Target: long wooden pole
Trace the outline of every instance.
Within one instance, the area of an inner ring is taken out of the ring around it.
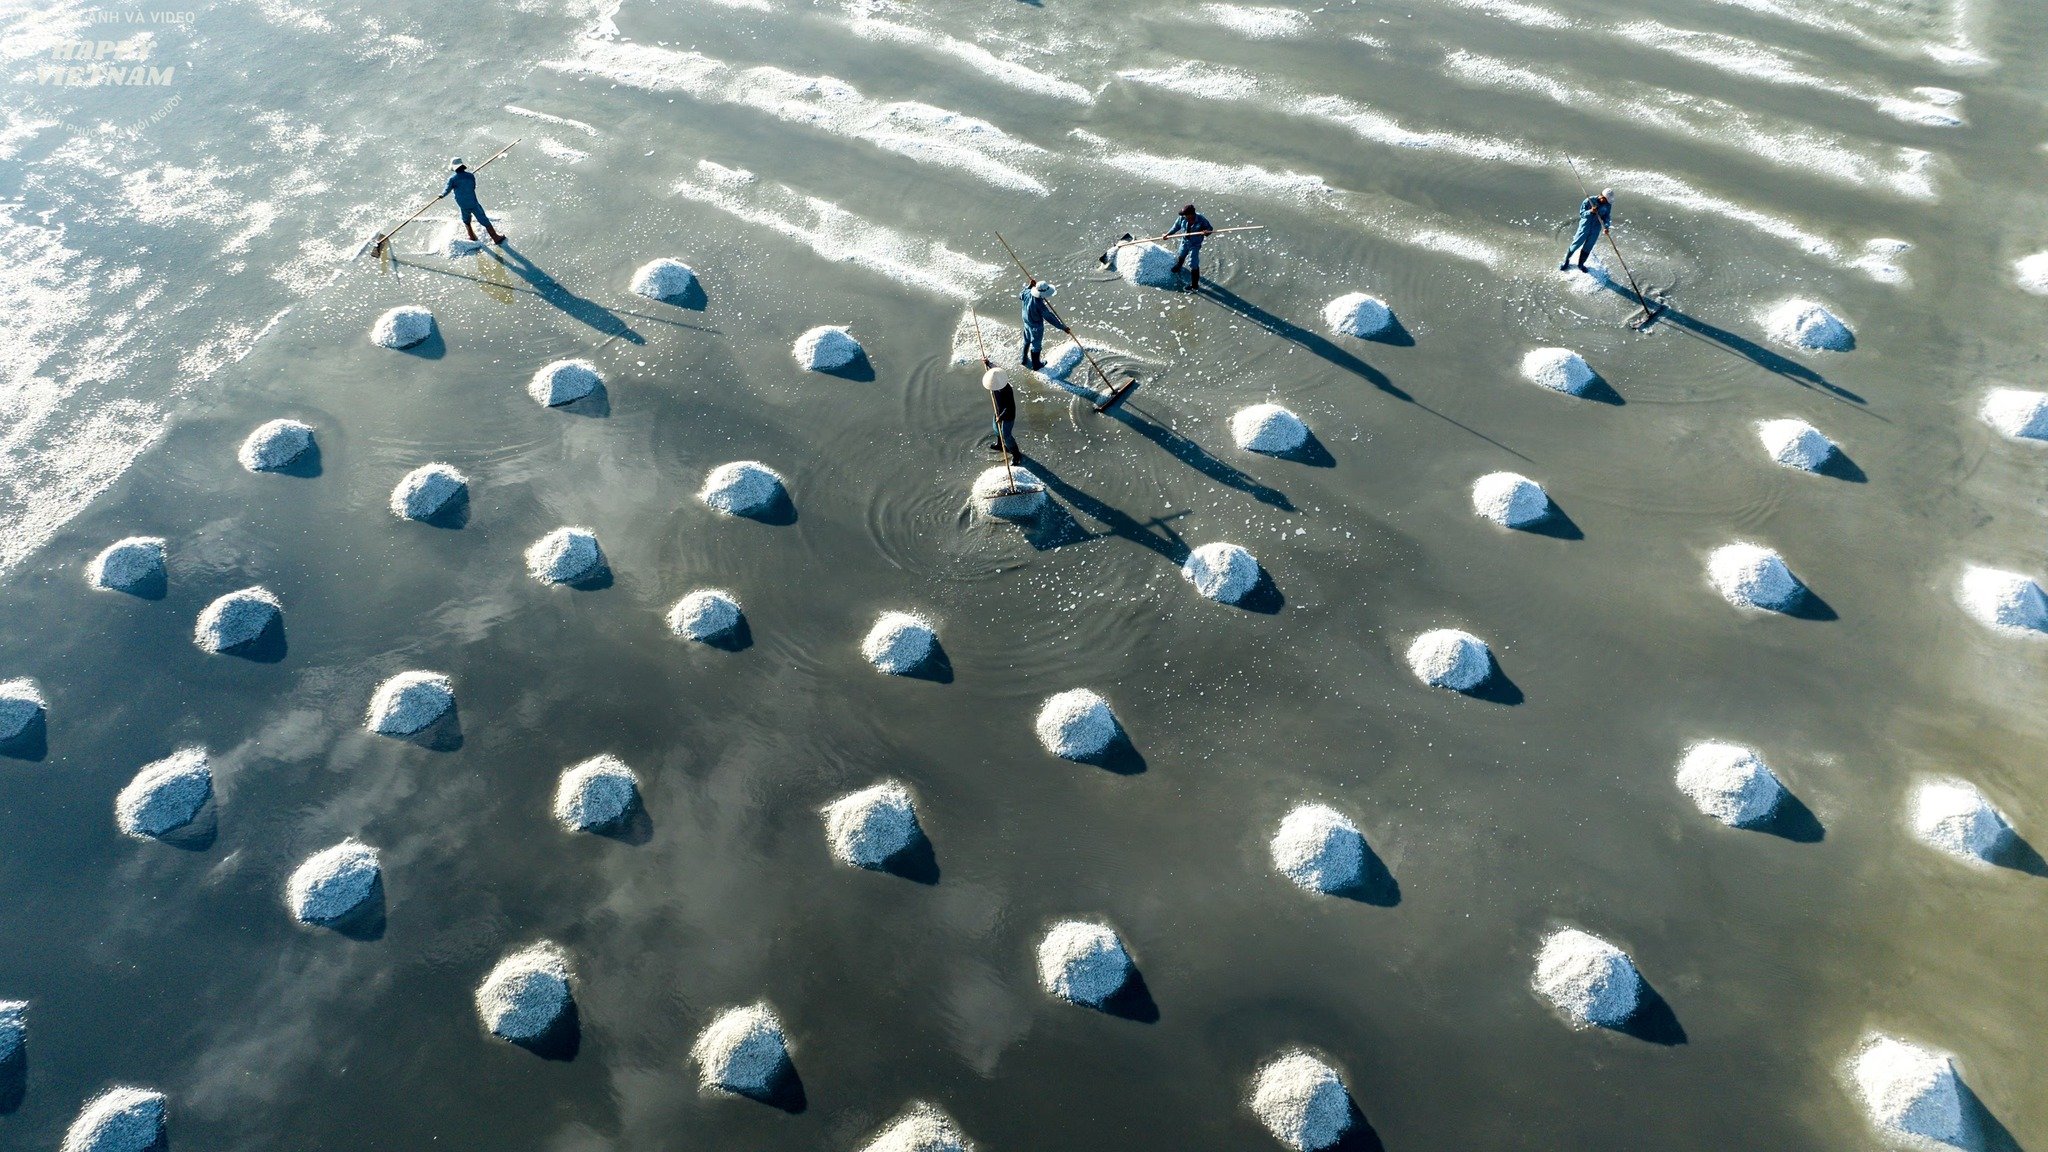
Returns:
[[[1646,322],[1654,314],[1644,297],[1632,273],[1613,238],[1611,223],[1602,220],[1601,230],[1618,262],[1623,269]],[[1571,157],[1566,156],[1567,163],[1582,191],[1582,198],[1591,196]]]
[[[1113,251],[1125,246],[1157,242],[1177,237],[1194,237],[1255,230],[1265,230],[1267,226],[1234,226],[1223,228],[1181,233],[1169,233],[1153,237],[1122,240],[1112,244],[1108,250]]]
[[[996,448],[1003,457],[1009,494],[1016,494],[1016,488],[1009,450],[1004,446],[1001,428],[1000,409],[992,389],[989,395],[992,406],[992,427],[994,432]],[[985,365],[993,363],[988,356],[978,321],[978,313],[971,305],[970,312],[978,347]]]
[[[1113,394],[1117,389],[1071,326],[1067,326],[1066,330],[1071,339],[1080,350],[1105,387]],[[996,237],[1027,280],[1035,284],[1037,278],[1031,274],[1008,243],[996,232]]]
[[[387,233],[377,233],[367,251],[371,256],[381,256],[385,247],[396,233],[405,226],[415,221],[448,193],[444,191],[433,198]],[[470,171],[478,172],[509,151],[520,139],[516,139],[500,149]]]

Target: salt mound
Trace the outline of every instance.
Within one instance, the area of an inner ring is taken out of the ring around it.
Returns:
[[[1992,628],[2012,634],[2040,635],[2048,632],[2048,596],[2034,580],[2019,573],[1972,566],[1964,572],[1959,589],[1961,602],[1970,615]]]
[[[1796,298],[1786,300],[1774,306],[1760,318],[1767,336],[1774,341],[1787,346],[1811,351],[1846,351],[1854,348],[1853,332],[1826,308],[1817,302]]]
[[[67,1131],[60,1152],[144,1152],[161,1147],[165,1141],[166,1097],[157,1091],[120,1085],[101,1093],[85,1104]]]
[[[1021,519],[1033,516],[1046,506],[1049,498],[1044,483],[1023,467],[996,465],[979,474],[973,484],[972,494],[977,506],[988,515],[1008,519]]]
[[[1854,1060],[1853,1076],[1874,1125],[1890,1132],[1960,1147],[1969,1143],[1964,1120],[1961,1084],[1950,1057],[1882,1034],[1871,1037]]]
[[[1988,394],[1980,410],[1983,419],[2004,435],[2017,439],[2048,440],[2048,393],[1998,388]]]
[[[1912,823],[1914,833],[1923,843],[1973,863],[1989,862],[2011,834],[2010,823],[1975,786],[1958,780],[1937,780],[1923,783],[1916,789],[1913,799]]]
[[[1837,451],[1837,446],[1811,425],[1801,420],[1788,418],[1758,422],[1757,429],[1760,440],[1773,460],[1786,467],[1812,472],[1824,468]]]
[[[1239,545],[1223,542],[1213,542],[1196,547],[1182,564],[1182,574],[1202,596],[1223,604],[1236,604],[1259,584],[1261,573],[1260,564],[1251,553]]]
[[[862,652],[866,659],[882,672],[893,675],[904,675],[915,671],[931,657],[937,642],[935,630],[928,622],[919,617],[901,612],[883,612],[862,642]]]
[[[1392,326],[1394,319],[1392,311],[1384,301],[1364,293],[1352,292],[1331,301],[1323,308],[1323,320],[1336,334],[1364,338],[1369,338],[1380,334]]]
[[[594,831],[619,824],[632,812],[640,797],[638,777],[628,766],[612,755],[603,754],[571,766],[562,773],[554,798],[553,811],[557,820],[569,831]]]
[[[350,838],[308,857],[292,874],[287,884],[287,902],[297,919],[306,924],[328,924],[343,919],[363,905],[374,893],[381,877],[381,867],[377,849]]]
[[[1337,1070],[1306,1052],[1297,1050],[1282,1054],[1262,1067],[1255,1078],[1251,1100],[1252,1110],[1278,1141],[1298,1152],[1310,1152],[1329,1147],[1342,1138],[1351,1126],[1352,1100]]]
[[[273,593],[259,585],[220,596],[201,611],[195,626],[194,643],[204,650],[216,653],[225,652],[258,639],[266,630],[281,619],[281,602]]]
[[[1465,693],[1478,687],[1492,675],[1493,668],[1490,650],[1482,640],[1462,630],[1445,628],[1425,633],[1412,642],[1407,652],[1407,660],[1415,675],[1429,685]]]
[[[727,1010],[712,1021],[699,1036],[692,1049],[692,1058],[700,1064],[703,1087],[756,1098],[771,1093],[789,1065],[784,1029],[772,1010],[765,1002]]]
[[[1354,888],[1362,879],[1366,847],[1364,837],[1350,820],[1330,807],[1318,804],[1303,804],[1285,815],[1269,846],[1274,868],[1305,891],[1328,894]]]
[[[539,1040],[554,1026],[571,1003],[570,972],[565,954],[553,943],[544,941],[502,958],[475,991],[475,1002],[480,1018],[491,1033],[509,1041],[520,1042]]]
[[[1775,551],[1748,543],[1734,543],[1718,549],[1710,555],[1707,568],[1710,582],[1728,602],[1735,606],[1783,612],[1795,607],[1803,596],[1804,588]]]
[[[393,736],[412,735],[435,723],[456,704],[450,679],[444,674],[416,670],[402,672],[384,681],[376,690],[369,704],[366,725],[373,732]]]
[[[792,348],[792,353],[799,366],[809,371],[823,372],[849,367],[864,355],[864,349],[844,326],[819,326],[808,330],[799,336]]]
[[[1505,471],[1484,475],[1475,482],[1471,491],[1471,502],[1475,513],[1503,527],[1524,528],[1541,522],[1551,514],[1552,504],[1540,485],[1525,476]]]
[[[525,559],[529,575],[537,581],[547,584],[573,583],[596,573],[604,561],[597,539],[591,529],[579,527],[561,527],[550,532],[526,549]]]
[[[429,463],[408,472],[391,492],[389,506],[393,514],[401,518],[422,521],[431,519],[442,511],[450,501],[467,492],[467,478],[452,466],[444,463]]]
[[[714,641],[729,635],[741,624],[743,617],[740,605],[729,593],[714,589],[700,589],[687,594],[672,607],[667,618],[668,626],[676,635],[700,642]]]
[[[16,1059],[23,1050],[27,1040],[27,1012],[29,1005],[24,1001],[0,1001],[0,1067]]]
[[[1172,288],[1177,286],[1179,276],[1173,270],[1176,251],[1149,241],[1118,246],[1111,254],[1112,267],[1129,283],[1135,286],[1158,288]]]
[[[377,318],[370,332],[370,338],[373,343],[389,349],[404,349],[419,344],[431,335],[434,323],[433,315],[426,307],[415,305],[407,305],[390,309]]]
[[[1284,454],[1298,450],[1307,442],[1309,431],[1305,424],[1291,411],[1277,404],[1263,403],[1238,410],[1231,418],[1232,435],[1237,445],[1246,450],[1272,454]]]
[[[252,472],[274,471],[288,467],[312,446],[314,429],[309,425],[292,419],[274,419],[259,426],[245,440],[238,453],[238,458],[244,468]]]
[[[1567,928],[1554,932],[1544,940],[1536,959],[1533,987],[1578,1026],[1620,1027],[1636,1011],[1642,992],[1642,979],[1630,957],[1609,942],[1580,930]]]
[[[170,756],[144,766],[116,796],[115,811],[117,825],[122,834],[141,839],[161,837],[193,822],[212,794],[212,777],[205,749],[193,746],[173,752]]]
[[[88,581],[92,587],[104,590],[131,591],[161,584],[166,578],[166,541],[158,537],[135,536],[122,539],[109,546],[95,557],[88,567]]]
[[[889,781],[843,796],[823,809],[827,837],[833,856],[843,864],[868,869],[882,869],[890,859],[917,843],[923,836],[911,795],[901,784]]]
[[[1565,348],[1547,347],[1535,349],[1525,354],[1521,362],[1520,371],[1527,380],[1554,391],[1575,396],[1584,396],[1595,377],[1593,370],[1580,354]]]
[[[1728,743],[1710,741],[1693,745],[1684,756],[1676,773],[1676,784],[1703,813],[1740,829],[1764,820],[1775,811],[1785,792],[1780,782],[1756,752],[1748,748]]]
[[[1056,923],[1041,941],[1037,954],[1041,985],[1047,993],[1084,1006],[1099,1007],[1125,987],[1134,968],[1131,959],[1118,934],[1107,926],[1072,920]]]
[[[547,364],[537,371],[528,383],[528,393],[538,403],[547,407],[566,405],[589,396],[604,384],[602,376],[592,362],[581,359],[564,359]]]
[[[2016,260],[2013,265],[2016,283],[2025,291],[2036,294],[2048,295],[2048,251],[2029,255]]]
[[[723,464],[712,470],[699,493],[699,500],[715,510],[731,516],[751,516],[767,511],[787,496],[783,477],[765,465],[752,461],[737,461]]]
[[[1057,694],[1046,700],[1036,720],[1036,733],[1046,750],[1063,758],[1079,760],[1095,756],[1107,750],[1120,734],[1118,723],[1108,704],[1101,696],[1087,689],[1072,689]]]
[[[37,718],[45,713],[47,704],[35,683],[26,677],[0,682],[0,741],[12,740],[22,735]]]
[[[669,300],[685,295],[697,282],[696,274],[688,265],[678,260],[664,257],[656,259],[642,266],[634,274],[629,285],[631,292],[657,300]]]
[[[965,1137],[951,1119],[938,1109],[928,1105],[916,1104],[862,1148],[860,1152],[971,1152]]]

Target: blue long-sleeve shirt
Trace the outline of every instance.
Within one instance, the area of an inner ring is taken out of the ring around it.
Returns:
[[[1597,197],[1587,197],[1582,203],[1577,231],[1574,238],[1574,244],[1582,243],[1591,239],[1610,226],[1612,205],[1611,201],[1602,201]]]
[[[1047,301],[1037,296],[1028,287],[1020,295],[1021,312],[1024,325],[1032,329],[1040,329],[1049,321],[1056,328],[1064,332],[1070,330],[1058,318]]]
[[[475,174],[466,169],[453,172],[448,178],[444,186],[443,194],[452,194],[459,205],[472,208],[481,208],[475,192],[476,183]]]
[[[1207,234],[1213,231],[1213,226],[1204,216],[1197,214],[1192,217],[1181,216],[1169,231],[1168,236],[1196,233],[1192,235],[1186,235],[1182,242],[1183,247],[1187,249],[1199,249],[1207,238]]]

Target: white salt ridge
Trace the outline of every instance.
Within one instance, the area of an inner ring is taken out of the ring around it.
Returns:
[[[123,834],[139,839],[158,838],[191,824],[212,795],[213,780],[205,750],[196,746],[175,751],[169,756],[144,766],[115,797],[116,824]]]
[[[846,368],[859,360],[864,354],[864,349],[844,326],[818,326],[801,333],[792,348],[792,354],[798,365],[808,371],[823,372]]]
[[[467,492],[467,478],[451,465],[437,462],[423,465],[407,473],[394,488],[389,499],[389,508],[395,516],[416,521],[429,520],[441,512],[451,501]]]
[[[1158,288],[1173,288],[1179,284],[1178,274],[1173,271],[1176,254],[1175,250],[1150,241],[1139,241],[1116,248],[1111,254],[1112,266],[1126,282],[1136,286]]]
[[[863,1147],[859,1152],[972,1152],[971,1146],[952,1119],[937,1108],[923,1104],[915,1104]]]
[[[595,126],[585,122],[534,110],[507,103],[503,108],[510,113],[549,124],[573,129],[594,138],[602,133]]]
[[[1575,396],[1584,395],[1596,377],[1592,369],[1580,354],[1568,349],[1551,347],[1535,349],[1525,354],[1521,362],[1521,373],[1529,381],[1554,391]]]
[[[640,785],[636,774],[616,756],[601,754],[565,769],[559,779],[552,806],[554,817],[568,831],[593,831],[619,825],[640,802]]]
[[[570,974],[567,956],[554,943],[543,941],[502,958],[475,990],[475,1003],[482,1022],[491,1033],[509,1041],[526,1042],[539,1040],[556,1024],[571,1003]]]
[[[287,902],[297,919],[306,924],[323,925],[343,919],[361,907],[373,895],[382,875],[378,850],[350,837],[309,857],[292,873],[287,885]]]
[[[1071,689],[1056,694],[1045,701],[1037,718],[1035,728],[1040,741],[1047,751],[1066,759],[1084,759],[1101,754],[1117,739],[1120,731],[1119,725],[1108,703],[1099,695],[1087,689]]]
[[[1847,351],[1854,346],[1853,332],[1845,324],[1823,305],[1810,300],[1795,298],[1781,301],[1759,317],[1768,338],[1783,345],[1809,351]]]
[[[1459,692],[1467,692],[1480,686],[1493,674],[1492,654],[1483,640],[1463,630],[1446,628],[1426,632],[1413,641],[1407,651],[1407,660],[1413,673],[1426,684]]]
[[[1327,894],[1345,891],[1358,885],[1363,877],[1366,843],[1362,833],[1346,816],[1322,804],[1303,804],[1285,815],[1269,845],[1273,867],[1298,887],[1310,892]]]
[[[166,541],[159,537],[134,536],[117,541],[98,554],[88,566],[88,581],[91,586],[102,590],[131,591],[162,583],[166,578]]]
[[[1223,604],[1237,604],[1259,584],[1262,571],[1258,561],[1249,551],[1238,545],[1225,542],[1213,542],[1194,548],[1182,565],[1182,574],[1201,596]]]
[[[1209,20],[1232,30],[1249,39],[1258,40],[1287,38],[1306,34],[1310,30],[1307,15],[1294,9],[1266,6],[1244,6],[1221,3],[1205,3],[1199,11]]]
[[[1753,544],[1739,542],[1718,548],[1709,557],[1707,567],[1709,582],[1731,605],[1785,613],[1797,606],[1806,590],[1775,551]]]
[[[1325,305],[1322,315],[1327,326],[1335,333],[1360,338],[1370,338],[1387,330],[1394,324],[1394,315],[1386,302],[1365,293],[1353,292],[1336,298]]]
[[[756,461],[737,461],[720,465],[709,473],[697,497],[706,505],[723,514],[735,516],[749,516],[767,511],[787,496],[785,483],[779,473]]]
[[[164,1143],[167,1119],[166,1098],[160,1091],[118,1085],[88,1100],[67,1130],[60,1152],[150,1152]]]
[[[977,476],[972,487],[972,495],[977,507],[989,515],[1009,519],[1023,519],[1035,515],[1049,503],[1049,497],[1044,483],[1028,470],[1020,466],[998,465],[987,469]]]
[[[588,158],[588,152],[571,146],[547,136],[540,136],[535,139],[536,146],[545,154],[568,163],[575,163]]]
[[[216,653],[225,652],[255,640],[282,617],[282,602],[265,587],[256,586],[223,595],[214,600],[200,613],[195,626],[194,643],[203,650]]]
[[[923,46],[963,61],[972,66],[977,78],[1006,86],[1084,105],[1094,104],[1094,96],[1084,87],[1043,73],[995,55],[979,45],[929,30],[875,18],[857,12],[849,25],[855,33],[867,39]]]
[[[1261,403],[1238,410],[1231,418],[1230,424],[1234,441],[1241,449],[1269,454],[1283,454],[1299,450],[1307,441],[1310,429],[1292,412],[1279,404]]]
[[[1484,475],[1475,482],[1471,491],[1471,503],[1475,514],[1504,527],[1523,528],[1539,523],[1551,515],[1552,503],[1540,485],[1525,476],[1505,471]]]
[[[26,1001],[0,1001],[0,1067],[18,1058],[23,1051],[27,1041],[27,1011],[29,1006]]]
[[[2013,262],[2013,268],[2016,284],[2027,292],[2039,295],[2048,295],[2048,251],[2027,255]]]
[[[1959,780],[1935,780],[1921,783],[1913,793],[1911,818],[1913,833],[1925,844],[1971,863],[1989,863],[2013,832],[2008,820],[1975,786]]]
[[[2048,393],[2010,389],[1996,389],[1988,394],[1980,410],[1983,419],[2002,434],[2017,439],[2048,441]]]
[[[779,1018],[765,1002],[726,1010],[713,1020],[698,1037],[692,1049],[692,1057],[699,1065],[702,1086],[713,1090],[753,1097],[770,1094],[789,1066],[785,1033]]]
[[[1780,781],[1754,750],[1734,744],[1710,741],[1693,745],[1681,760],[1676,773],[1676,785],[1704,813],[1732,827],[1745,828],[1767,819],[1777,808],[1785,793]]]
[[[546,585],[572,583],[592,575],[604,564],[604,558],[596,537],[589,528],[566,526],[551,531],[528,547],[525,553],[525,560],[529,576]]]
[[[846,865],[868,869],[881,869],[893,858],[924,838],[912,797],[905,787],[894,781],[886,781],[836,799],[822,810],[828,842],[834,858]]]
[[[1863,271],[1879,282],[1889,284],[1903,284],[1909,278],[1899,259],[1913,247],[1909,242],[1894,238],[1874,238],[1865,242],[1862,254],[1846,263],[1849,267]]]
[[[46,701],[34,681],[26,678],[15,678],[0,683],[0,741],[12,740],[22,735],[38,717],[43,716],[47,709]]]
[[[381,314],[373,324],[369,337],[374,344],[391,349],[405,349],[423,342],[432,334],[435,319],[429,309],[417,305],[406,305],[393,308]]]
[[[695,271],[680,260],[665,257],[656,259],[642,266],[633,274],[629,286],[633,293],[656,300],[670,300],[684,296],[697,284]]]
[[[602,376],[591,362],[581,359],[565,359],[552,362],[539,369],[529,381],[527,392],[535,401],[545,407],[555,407],[575,402],[593,394],[603,383]]]
[[[1954,1147],[1968,1147],[1972,1142],[1966,1129],[1961,1082],[1950,1056],[1884,1034],[1870,1037],[1853,1061],[1852,1074],[1871,1121],[1885,1132]]]
[[[1135,969],[1126,947],[1116,932],[1107,926],[1075,920],[1057,922],[1042,939],[1037,954],[1041,987],[1050,994],[1083,1006],[1099,1007],[1124,988]]]
[[[1255,1077],[1250,1103],[1259,1120],[1281,1144],[1298,1152],[1316,1152],[1337,1143],[1351,1127],[1352,1099],[1338,1071],[1305,1051],[1294,1050],[1280,1055],[1262,1067]]]
[[[1202,99],[1225,100],[1251,100],[1260,93],[1260,79],[1253,73],[1200,61],[1184,60],[1163,68],[1131,69],[1116,72],[1117,77],[1129,82],[1163,89]]]
[[[1264,195],[1312,203],[1327,202],[1338,194],[1325,179],[1315,174],[1291,171],[1277,172],[1251,164],[1231,165],[1189,156],[1162,155],[1125,147],[1086,129],[1071,129],[1068,135],[1094,149],[1093,162],[1153,182],[1169,185],[1181,192],[1195,192],[1211,195]]]
[[[915,671],[930,658],[937,643],[936,631],[929,622],[913,614],[891,611],[882,613],[862,642],[861,649],[864,657],[880,671],[893,675],[904,675]]]
[[[741,624],[743,617],[741,606],[729,593],[715,589],[699,589],[685,595],[671,609],[667,617],[668,626],[674,634],[698,642],[714,641],[729,635]]]
[[[1800,66],[1806,58],[1756,41],[1722,34],[1676,28],[1653,21],[1635,21],[1606,27],[1616,38],[1683,58],[1752,82],[1811,89],[1866,103],[1887,115],[1904,122],[1937,127],[1955,127],[1966,122],[1957,110],[1963,94],[1937,87],[1915,87],[1906,96],[1884,90],[1878,83],[1870,81],[1851,83],[1818,74]]]
[[[293,419],[274,419],[259,426],[247,437],[238,452],[238,459],[244,468],[252,472],[274,471],[288,467],[313,445],[314,429],[309,425]]]
[[[1643,984],[1638,970],[1627,954],[1607,941],[1577,929],[1566,928],[1554,932],[1545,939],[1536,958],[1533,987],[1578,1026],[1620,1027],[1638,1008]]]
[[[1959,586],[1959,599],[1971,616],[1990,627],[2009,634],[2039,636],[2048,633],[2048,596],[2036,581],[2020,573],[1972,566],[1965,571]]]
[[[1758,422],[1756,427],[1760,439],[1767,452],[1774,461],[1786,467],[1815,473],[1826,466],[1838,450],[1835,444],[1811,425],[1801,420],[1788,418]]]
[[[395,674],[377,687],[368,706],[365,726],[371,731],[389,736],[408,736],[419,732],[441,719],[456,703],[450,679],[442,673],[414,670]]]

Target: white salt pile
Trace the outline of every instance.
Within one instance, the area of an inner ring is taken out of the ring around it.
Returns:
[[[2010,389],[1997,389],[1988,394],[1980,410],[1981,417],[2004,435],[2015,439],[2048,440],[2048,393]]]
[[[2008,820],[1975,786],[1959,780],[1934,780],[1921,783],[1913,795],[1911,816],[1914,835],[1925,844],[1972,863],[1988,863],[2012,833]]]
[[[164,1145],[167,1118],[166,1098],[162,1092],[126,1086],[119,1086],[104,1091],[86,1103],[67,1131],[60,1152],[149,1152]]]
[[[313,925],[328,924],[343,919],[363,905],[374,893],[381,877],[381,868],[378,850],[350,837],[309,857],[292,873],[287,885],[287,903],[299,921]]]
[[[531,545],[525,552],[525,561],[530,576],[537,581],[547,584],[572,583],[594,574],[605,561],[597,540],[591,529],[579,527],[561,527],[550,532]]]
[[[1501,526],[1511,528],[1524,528],[1541,522],[1551,514],[1552,504],[1544,489],[1533,480],[1516,473],[1503,471],[1484,475],[1475,482],[1471,491],[1471,504],[1476,514]]]
[[[1707,568],[1710,584],[1734,606],[1783,612],[1795,607],[1803,596],[1804,588],[1777,553],[1761,546],[1738,542],[1715,550],[1709,557]]]
[[[790,1064],[782,1023],[766,1003],[729,1009],[713,1020],[696,1039],[691,1056],[700,1065],[702,1086],[718,1091],[756,1097],[772,1092]]]
[[[1045,750],[1063,758],[1079,760],[1098,755],[1108,749],[1120,733],[1119,725],[1107,702],[1099,695],[1087,689],[1070,689],[1046,699],[1036,720],[1036,732]]]
[[[1135,286],[1158,288],[1172,288],[1178,284],[1178,276],[1173,270],[1175,251],[1150,241],[1122,245],[1111,253],[1112,266],[1125,281]]]
[[[1038,964],[1041,986],[1047,993],[1080,1005],[1098,1007],[1122,990],[1133,972],[1133,964],[1126,947],[1116,932],[1107,926],[1070,919],[1053,925],[1038,947]]]
[[[1194,548],[1182,565],[1182,574],[1200,595],[1223,604],[1237,604],[1259,584],[1262,569],[1254,556],[1240,545],[1224,542],[1213,542]]]
[[[1642,993],[1642,980],[1631,958],[1607,941],[1580,930],[1567,928],[1552,933],[1545,939],[1537,955],[1533,986],[1578,1026],[1621,1027],[1636,1010]]]
[[[1233,414],[1230,423],[1234,440],[1241,449],[1271,454],[1284,454],[1298,450],[1307,442],[1309,429],[1293,412],[1277,404],[1263,403],[1246,407]]]
[[[602,754],[565,769],[559,780],[553,803],[553,813],[563,827],[571,831],[592,831],[617,825],[625,819],[639,802],[640,786],[636,774],[614,755]]]
[[[582,359],[564,359],[547,364],[535,373],[528,384],[528,393],[539,404],[549,407],[565,405],[589,396],[603,384],[603,378],[593,363]]]
[[[22,735],[36,719],[46,712],[47,704],[35,682],[25,677],[0,682],[0,741],[12,740]]]
[[[1596,376],[1589,364],[1580,354],[1566,348],[1546,347],[1532,350],[1523,357],[1520,368],[1521,374],[1531,382],[1554,391],[1575,396],[1584,396]]]
[[[1846,351],[1854,346],[1853,332],[1823,305],[1810,300],[1794,298],[1776,304],[1759,318],[1770,340],[1790,347],[1814,351]]]
[[[1363,293],[1353,292],[1337,298],[1326,304],[1322,314],[1326,325],[1336,334],[1368,339],[1384,332],[1394,324],[1394,316],[1388,305],[1380,299]]]
[[[1412,642],[1407,652],[1407,660],[1415,675],[1428,685],[1460,692],[1469,691],[1481,685],[1492,675],[1493,667],[1490,650],[1483,640],[1462,630],[1446,628],[1425,633]]]
[[[259,426],[245,440],[237,455],[243,467],[252,472],[274,471],[288,467],[312,446],[314,431],[310,425],[291,419],[274,419]]]
[[[1303,804],[1285,815],[1269,845],[1274,869],[1306,891],[1325,894],[1343,891],[1356,886],[1362,878],[1366,847],[1363,835],[1349,819],[1330,807],[1319,804]]]
[[[915,671],[931,657],[937,642],[936,632],[931,624],[918,616],[898,611],[889,611],[881,614],[862,642],[861,649],[864,656],[878,670],[891,675],[904,675]]]
[[[1250,1106],[1263,1124],[1284,1146],[1301,1152],[1315,1152],[1337,1143],[1351,1127],[1352,1099],[1338,1071],[1305,1051],[1295,1050],[1281,1054],[1261,1068],[1254,1081]]]
[[[407,473],[394,488],[389,498],[389,508],[399,518],[423,521],[431,519],[442,511],[449,503],[467,492],[467,478],[451,465],[436,462],[421,466]]]
[[[444,674],[415,670],[398,673],[385,681],[374,692],[367,711],[366,725],[372,732],[394,736],[412,735],[435,723],[455,705],[451,680]]]
[[[131,591],[162,583],[166,577],[166,540],[158,537],[135,536],[122,539],[107,547],[92,560],[88,568],[88,581],[91,586],[102,590]]]
[[[868,869],[882,869],[890,859],[917,843],[923,836],[911,794],[898,782],[887,781],[839,798],[823,809],[827,838],[833,856],[843,864]]]
[[[537,1041],[553,1027],[571,1003],[570,972],[566,955],[553,943],[544,941],[506,956],[491,971],[475,991],[475,1003],[482,1022],[492,1034],[513,1042]]]
[[[998,465],[986,470],[977,476],[972,487],[973,499],[980,510],[991,516],[1007,519],[1020,519],[1032,517],[1045,507],[1049,499],[1045,485],[1033,474],[1023,467]]]
[[[254,641],[281,618],[282,602],[266,588],[255,586],[220,596],[201,611],[195,626],[194,643],[205,651],[220,653]]]
[[[822,372],[843,369],[853,364],[863,356],[865,350],[844,326],[820,326],[809,329],[798,337],[792,348],[792,354],[799,366],[809,371]]]
[[[1960,1080],[1949,1056],[1883,1034],[1870,1037],[1853,1061],[1852,1074],[1873,1124],[1887,1132],[1957,1147],[1968,1146]]]
[[[901,1117],[886,1128],[862,1148],[859,1152],[971,1152],[968,1142],[955,1123],[941,1111],[929,1105],[915,1104]]]
[[[2040,252],[2023,257],[2015,261],[2013,265],[2016,284],[2024,290],[2033,294],[2048,295],[2048,252]]]
[[[141,839],[161,837],[193,822],[212,794],[213,781],[205,749],[192,747],[174,751],[170,756],[144,766],[117,795],[115,803],[116,823],[122,834]]]
[[[404,349],[419,344],[431,335],[434,323],[433,315],[426,307],[415,305],[394,307],[380,315],[374,323],[369,335],[372,342],[385,348]]]
[[[26,1001],[0,1001],[0,1066],[4,1066],[21,1055],[27,1040],[27,1011],[29,1006]]]
[[[720,465],[711,471],[698,495],[701,501],[716,511],[733,516],[751,516],[767,511],[787,496],[783,478],[773,470],[756,461],[736,461]]]
[[[1810,424],[1801,420],[1789,418],[1758,422],[1756,427],[1761,442],[1772,459],[1783,466],[1810,472],[1818,471],[1827,465],[1838,450],[1834,443]]]
[[[698,282],[694,270],[680,260],[665,257],[656,259],[640,267],[632,276],[629,287],[632,292],[656,300],[671,300],[685,295]]]
[[[1779,780],[1754,750],[1734,744],[1710,741],[1693,745],[1682,758],[1676,773],[1676,784],[1703,813],[1740,829],[1764,820],[1775,811],[1785,792]]]
[[[741,606],[730,594],[718,589],[700,589],[685,595],[669,610],[667,623],[672,632],[687,639],[702,642],[714,641],[730,635],[741,624],[743,617]]]
[[[1970,615],[1990,627],[2011,634],[2037,636],[2048,632],[2048,597],[2038,583],[2025,575],[2009,571],[1978,567],[1967,568],[1959,584],[1959,599]]]

